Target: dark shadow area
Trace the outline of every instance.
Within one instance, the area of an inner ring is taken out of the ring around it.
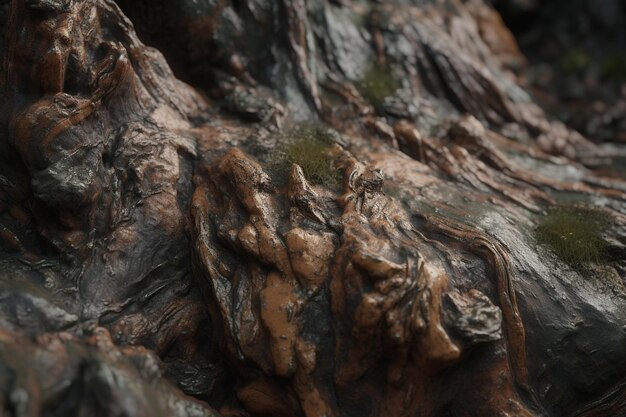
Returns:
[[[525,76],[538,101],[556,117],[595,141],[626,143],[626,122],[623,116],[626,112],[626,3],[619,0],[592,1],[578,0],[535,1],[531,0],[495,0],[494,5],[502,15],[506,24],[514,34],[529,64]]]

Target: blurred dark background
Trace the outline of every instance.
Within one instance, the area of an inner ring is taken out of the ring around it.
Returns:
[[[595,141],[626,142],[626,0],[492,0],[493,4],[501,14],[506,24],[514,34],[528,61],[528,67],[521,73],[535,97],[551,114]]]

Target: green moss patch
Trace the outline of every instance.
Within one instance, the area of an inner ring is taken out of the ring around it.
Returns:
[[[581,71],[588,67],[591,61],[591,60],[588,54],[581,50],[573,49],[568,51],[563,55],[561,57],[560,63],[563,70],[568,73],[573,73]]]
[[[577,206],[554,206],[541,219],[539,224],[535,231],[535,236],[538,242],[550,248],[560,260],[579,272],[587,272],[591,264],[601,265],[610,262],[609,245],[602,235],[615,223],[613,219],[605,213],[596,209]]]
[[[603,78],[611,80],[623,81],[626,80],[626,57],[619,55],[612,55],[605,58],[601,61],[601,66],[602,74]]]
[[[313,125],[301,125],[285,132],[277,151],[271,157],[270,164],[275,175],[280,182],[286,183],[290,171],[293,164],[298,164],[302,169],[305,177],[311,184],[322,185],[332,188],[339,184],[340,172],[333,165],[331,149],[334,142],[330,133],[321,126]]]
[[[393,76],[391,69],[386,65],[374,64],[367,71],[361,81],[357,83],[357,87],[362,96],[373,105],[377,106],[381,104],[385,98],[392,95],[400,88],[400,84],[397,79]]]

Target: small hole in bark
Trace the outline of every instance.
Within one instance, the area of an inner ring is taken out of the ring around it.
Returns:
[[[102,163],[104,167],[110,167],[111,165],[110,156],[108,152],[104,152],[102,155]]]

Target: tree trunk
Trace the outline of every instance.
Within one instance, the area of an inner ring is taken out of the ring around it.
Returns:
[[[602,146],[547,116],[526,89],[526,60],[497,12],[482,0],[345,1],[318,0],[12,0],[4,10],[4,57],[0,85],[0,408],[9,416],[389,416],[626,416],[626,179],[609,161],[624,149]],[[602,233],[603,256],[582,265],[559,256],[559,248],[543,243],[537,229],[560,209],[589,211],[609,221]]]

